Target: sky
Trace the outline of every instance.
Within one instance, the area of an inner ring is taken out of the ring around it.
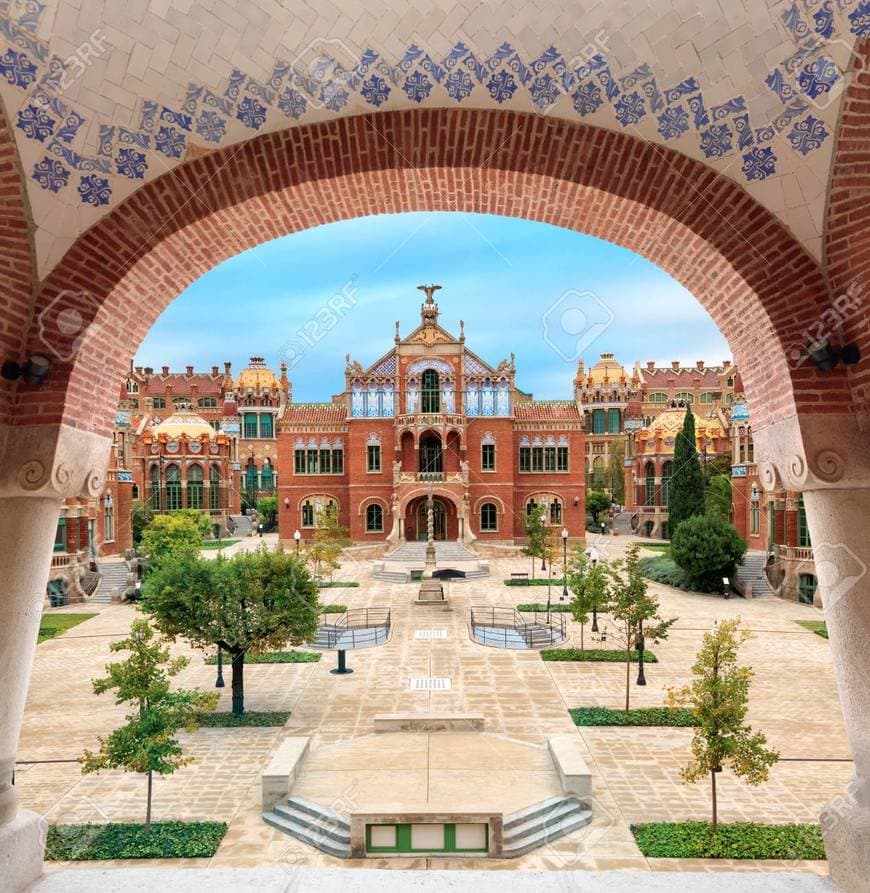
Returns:
[[[227,260],[190,285],[162,314],[140,347],[134,364],[183,370],[188,364],[204,371],[230,360],[238,373],[255,354],[277,371],[282,358],[288,362],[294,401],[325,401],[344,389],[345,354],[367,367],[392,347],[396,320],[404,337],[420,323],[421,283],[437,283],[441,325],[457,335],[464,319],[467,346],[492,365],[515,353],[518,387],[540,399],[570,399],[577,360],[583,358],[589,368],[603,351],[613,352],[628,370],[635,360],[691,364],[700,359],[716,365],[731,356],[727,343],[703,308],[681,284],[640,256],[607,242],[547,224],[499,216],[445,212],[428,212],[363,217],[321,226],[265,243]]]

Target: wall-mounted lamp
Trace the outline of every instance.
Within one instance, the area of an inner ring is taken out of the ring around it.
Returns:
[[[579,496],[575,495],[573,498],[573,505],[578,507],[579,503]]]
[[[3,363],[0,373],[4,379],[11,381],[21,378],[26,383],[32,385],[39,385],[48,377],[52,364],[51,359],[44,355],[32,354],[26,363],[20,364],[14,361],[7,361]]]
[[[284,507],[289,509],[290,505],[290,501],[289,497],[285,497],[283,501]]]
[[[808,345],[806,349],[811,360],[819,371],[826,372],[833,370],[841,362],[845,365],[853,365],[858,363],[861,357],[860,350],[855,344],[846,345],[838,351],[831,347],[830,342],[826,339]]]

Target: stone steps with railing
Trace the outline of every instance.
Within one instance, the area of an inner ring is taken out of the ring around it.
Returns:
[[[736,589],[745,594],[748,586],[752,597],[756,597],[773,595],[774,591],[769,582],[765,570],[767,562],[767,553],[747,553],[742,564],[737,569]]]
[[[119,600],[125,595],[130,584],[131,573],[126,563],[122,558],[117,560],[107,560],[99,562],[100,581],[90,598],[91,602],[99,604],[110,604],[115,600]]]

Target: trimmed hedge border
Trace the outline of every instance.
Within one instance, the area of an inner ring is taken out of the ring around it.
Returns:
[[[710,822],[686,822],[631,824],[630,829],[641,852],[645,857],[656,858],[780,859],[787,860],[821,860],[826,859],[820,826],[816,824],[800,824],[772,825],[748,822],[719,824],[714,836]]]
[[[48,828],[45,859],[52,861],[87,861],[96,860],[170,858],[207,858],[213,856],[226,832],[227,824],[223,822],[199,822],[165,821],[152,823],[150,832],[146,834],[144,824],[124,823],[65,825],[52,825]]]
[[[328,604],[321,607],[320,612],[321,614],[332,613],[345,613],[347,610],[347,606],[340,604]]]
[[[245,656],[245,665],[252,664],[281,664],[314,663],[320,661],[322,655],[318,652],[304,651],[277,651]],[[217,665],[217,656],[210,656],[204,661],[208,665]],[[231,663],[231,656],[224,658],[224,663]]]
[[[505,586],[517,587],[536,586],[543,586],[552,585],[553,587],[564,585],[564,577],[553,577],[551,580],[546,578],[538,578],[526,580],[505,579],[503,582]]]
[[[827,640],[829,637],[825,621],[805,620],[798,620],[797,623],[804,628]]]
[[[319,589],[338,588],[357,588],[361,585],[358,581],[326,581],[319,584]]]
[[[516,606],[516,610],[522,612],[529,612],[546,613],[547,610],[546,603],[524,603]],[[550,613],[570,613],[571,609],[569,605],[556,603],[550,605]]]
[[[200,727],[213,728],[258,727],[284,727],[290,715],[290,711],[250,711],[239,715],[229,712],[216,712],[204,714],[199,718],[198,723]]]
[[[553,649],[545,649],[539,652],[543,660],[557,662],[606,662],[625,663],[625,651],[620,649],[586,649],[582,650],[578,648],[557,648]],[[658,659],[654,653],[644,650],[644,663],[657,663]],[[638,652],[633,649],[630,654],[631,662],[638,662]]]
[[[573,722],[578,726],[645,726],[668,727],[694,727],[697,723],[692,711],[688,708],[647,707],[630,709],[627,713],[623,710],[605,707],[581,707],[568,710]]]

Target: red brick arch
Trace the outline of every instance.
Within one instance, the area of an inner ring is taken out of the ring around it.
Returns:
[[[698,162],[631,136],[555,119],[511,112],[440,109],[369,114],[268,134],[189,162],[143,187],[78,240],[44,284],[36,303],[39,313],[65,290],[79,296],[83,314],[96,317],[95,331],[71,364],[58,364],[48,388],[20,391],[16,419],[20,424],[56,421],[108,433],[117,399],[117,379],[157,316],[186,286],[220,262],[256,244],[319,224],[362,215],[424,210],[472,211],[522,217],[588,233],[641,253],[683,283],[706,308],[729,341],[754,405],[754,426],[791,416],[802,409],[837,411],[849,405],[841,373],[819,378],[812,368],[788,369],[787,352],[830,300],[825,275],[789,232],[740,187]],[[33,348],[43,346],[34,330]]]

